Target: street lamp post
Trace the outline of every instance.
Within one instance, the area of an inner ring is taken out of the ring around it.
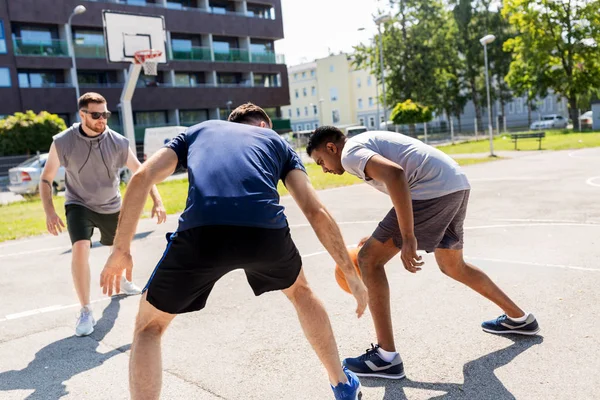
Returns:
[[[483,45],[484,49],[485,70],[486,86],[487,93],[488,115],[488,120],[490,143],[490,156],[494,158],[493,137],[492,114],[491,109],[491,105],[489,81],[488,62],[487,49],[487,45],[491,43],[495,40],[495,35],[489,34],[480,39],[480,43]]]
[[[381,74],[382,87],[383,107],[383,111],[384,121],[387,129],[387,105],[385,84],[384,67],[383,44],[381,29],[381,25],[391,20],[391,16],[388,14],[384,14],[374,18],[374,22],[378,25],[379,45],[380,64]],[[380,125],[382,121],[378,121],[378,125]],[[379,113],[378,116],[379,119]]]
[[[86,12],[86,7],[82,5],[77,5],[73,10],[71,14],[68,19],[67,28],[67,41],[69,49],[68,50],[71,55],[73,67],[72,78],[76,93],[76,101],[78,102],[80,95],[78,80],[77,72],[76,59],[73,42],[71,21],[74,16]]]
[[[226,102],[226,104],[228,112],[228,116],[227,119],[231,113],[231,111],[232,101],[230,100]]]

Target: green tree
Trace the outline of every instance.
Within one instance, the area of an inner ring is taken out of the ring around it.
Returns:
[[[543,93],[551,90],[556,94],[566,98],[569,105],[569,114],[575,129],[579,128],[578,108],[586,103],[587,99],[600,92],[600,52],[598,48],[600,41],[600,1],[562,0],[506,0],[502,12],[519,34],[516,38],[507,40],[506,48],[514,53],[507,80],[516,87],[523,84],[523,80],[518,79],[518,74],[524,72],[528,73],[527,82],[534,82],[538,86],[536,91]]]
[[[30,110],[24,113],[18,112],[4,119],[0,120],[0,156],[19,155],[27,155],[32,154],[38,151],[48,151],[52,142],[52,136],[66,129],[65,121],[56,115],[43,111],[37,114]]]
[[[433,115],[430,108],[414,102],[410,99],[396,105],[392,111],[391,116],[391,120],[397,125],[413,125],[419,123],[423,123],[431,121]]]

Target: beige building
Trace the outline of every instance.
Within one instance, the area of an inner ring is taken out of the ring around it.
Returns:
[[[358,70],[353,67],[350,56],[342,53],[317,60],[313,62],[288,67],[290,97],[291,105],[282,107],[282,116],[291,120],[292,129],[296,131],[311,130],[321,125],[334,125],[341,128],[354,125],[364,125],[371,129],[376,129],[379,125],[377,121],[383,122],[383,107],[379,108],[380,113],[378,117],[378,96],[377,79],[365,70]]]

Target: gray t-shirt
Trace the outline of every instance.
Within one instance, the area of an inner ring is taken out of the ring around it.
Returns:
[[[426,200],[441,197],[451,193],[471,189],[465,174],[456,162],[443,152],[416,139],[397,133],[382,131],[369,131],[348,139],[343,150],[341,159],[344,169],[351,174],[357,176],[378,190],[389,195],[385,185],[365,175],[365,167],[369,159],[375,155],[379,155],[401,166],[404,170],[407,177],[412,200]]]
[[[53,137],[54,143],[61,165],[65,167],[66,173],[66,204],[77,204],[88,208],[95,212],[106,214],[110,214],[118,212],[121,206],[121,197],[119,189],[119,169],[126,165],[129,152],[129,143],[126,138],[108,128],[101,135],[92,138],[83,135],[79,130],[79,124],[75,124],[71,127]]]

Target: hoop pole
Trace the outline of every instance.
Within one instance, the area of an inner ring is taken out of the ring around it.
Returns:
[[[121,119],[123,123],[123,134],[129,141],[129,146],[136,155],[136,148],[134,124],[132,110],[131,101],[134,93],[141,69],[141,64],[132,63],[129,68],[127,78],[120,98],[121,114]]]

